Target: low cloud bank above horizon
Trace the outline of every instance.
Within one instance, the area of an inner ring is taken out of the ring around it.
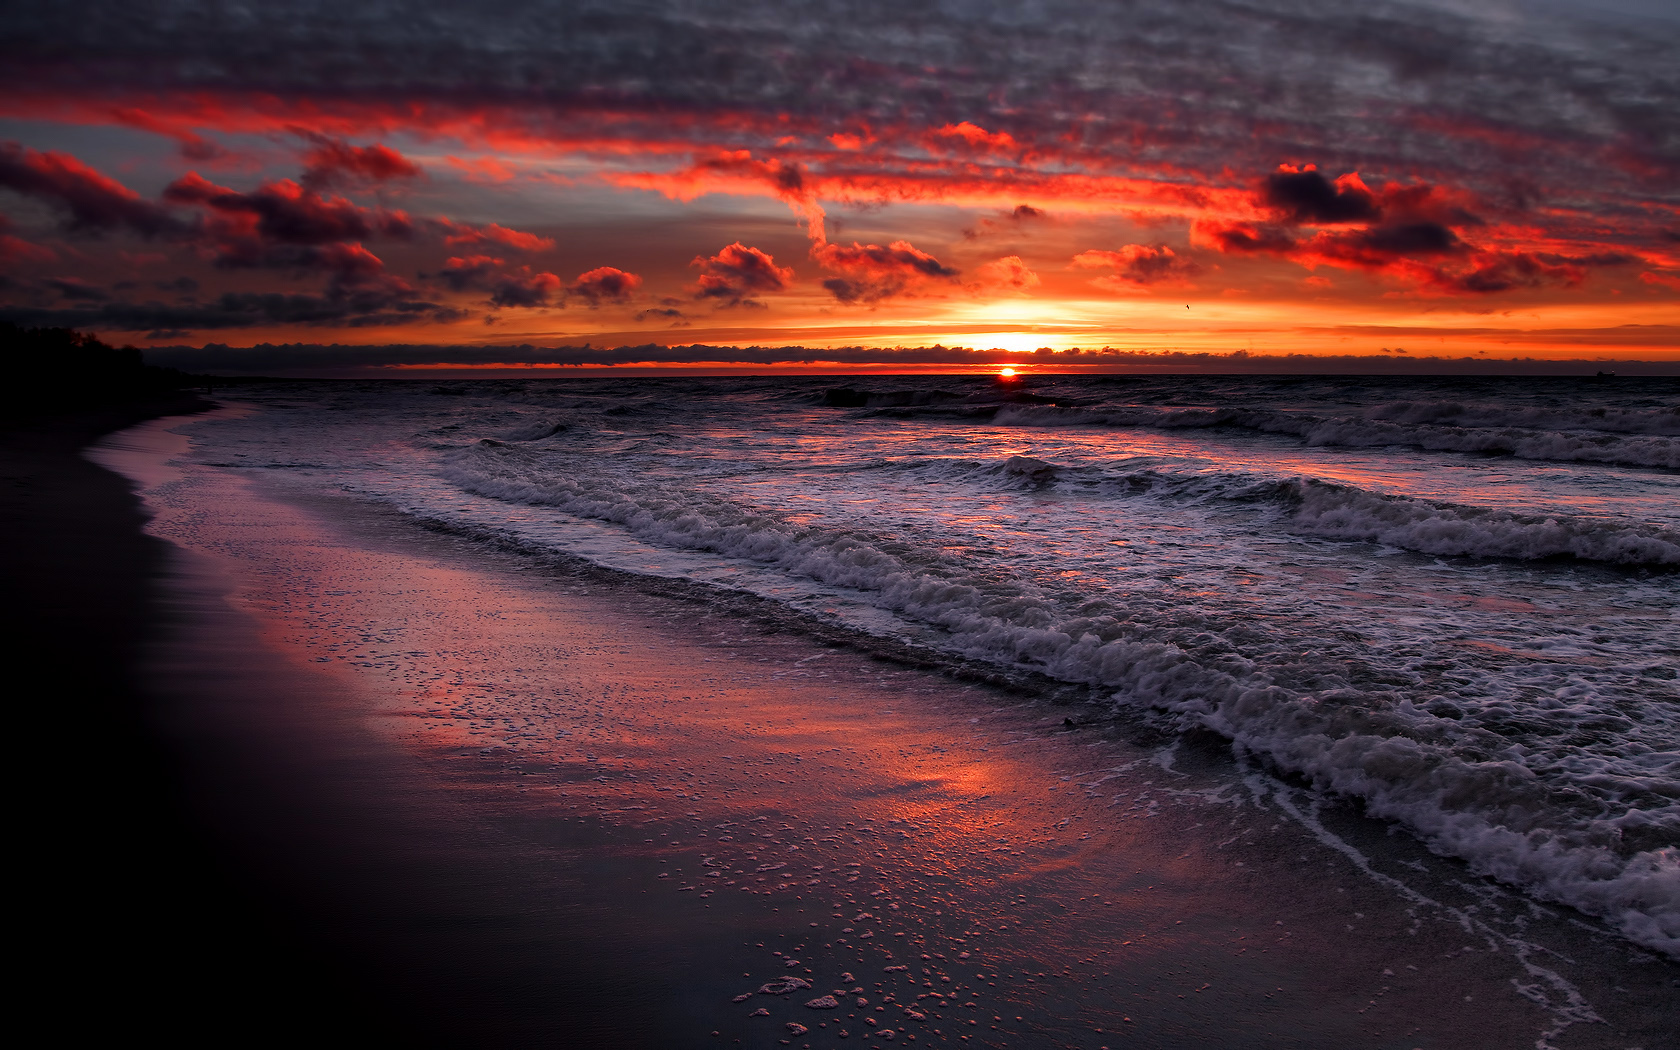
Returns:
[[[763,368],[821,374],[826,370],[989,372],[1006,365],[1030,372],[1317,374],[1591,374],[1619,368],[1641,375],[1680,375],[1680,362],[1611,360],[1412,356],[1403,353],[1380,355],[1267,354],[1121,350],[1110,347],[1016,354],[963,347],[844,347],[673,345],[539,347],[528,344],[502,346],[269,344],[247,347],[207,344],[203,347],[161,346],[146,351],[147,362],[196,374],[309,378],[421,378],[450,376],[523,374],[532,377],[574,375],[580,371],[710,366],[737,371]]]
[[[1496,8],[1423,1],[1350,6],[1325,0],[1006,4],[964,0],[909,6],[864,1],[535,4],[283,0],[236,12],[187,0],[95,1],[7,11],[0,43],[0,319],[170,343],[225,330],[257,342],[332,337],[333,330],[397,342],[460,344],[497,336],[547,342],[670,342],[669,330],[730,326],[733,342],[798,343],[807,329],[882,326],[932,344],[980,331],[1020,336],[1061,323],[1113,345],[1379,353],[1339,342],[1349,324],[1504,330],[1451,353],[1579,354],[1526,333],[1680,324],[1680,21],[1656,7],[1513,0]]]

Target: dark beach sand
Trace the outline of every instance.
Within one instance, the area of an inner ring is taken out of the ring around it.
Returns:
[[[16,794],[14,852],[22,914],[16,943],[26,969],[19,1006],[44,998],[59,1012],[51,1023],[68,1038],[165,1031],[191,1041],[260,1030],[279,1036],[298,1034],[329,1018],[357,1032],[358,1014],[335,966],[295,932],[294,904],[275,896],[198,817],[193,759],[162,735],[155,701],[140,684],[139,665],[160,624],[160,578],[172,548],[142,531],[145,519],[130,482],[85,460],[80,450],[103,434],[165,412],[192,411],[193,399],[184,399],[37,419],[0,430],[0,607],[18,729],[12,778]]]
[[[45,552],[7,565],[40,615],[19,617],[20,657],[63,667],[73,726],[49,703],[37,728],[67,806],[40,808],[46,888],[67,934],[41,948],[101,999],[137,1012],[112,1027],[212,1031],[257,1033],[329,1023],[383,1040],[490,1046],[862,1046],[894,1042],[947,1046],[1660,1047],[1680,1022],[1680,968],[1636,950],[1566,909],[1537,908],[1345,810],[1313,811],[1304,793],[1235,766],[1219,746],[1171,746],[1119,727],[1065,727],[1090,715],[882,661],[571,566],[500,555],[362,507],[206,470],[156,500],[153,530],[182,544],[146,539],[121,481],[67,455],[68,442],[7,460],[53,491],[6,502],[9,548]],[[101,456],[139,477],[157,469],[167,438],[154,432]],[[789,974],[813,985],[781,995],[748,993]],[[806,999],[844,989],[833,1011],[805,1008]]]

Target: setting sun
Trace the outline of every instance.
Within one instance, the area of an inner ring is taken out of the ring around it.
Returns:
[[[998,374],[1001,378],[1013,378],[1016,374],[1016,369],[1009,367],[1003,367]]]

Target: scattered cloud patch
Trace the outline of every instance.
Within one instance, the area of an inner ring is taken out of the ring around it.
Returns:
[[[1144,287],[1158,285],[1184,286],[1199,269],[1195,264],[1181,257],[1166,245],[1129,244],[1116,251],[1091,249],[1073,257],[1072,266],[1082,269],[1106,269],[1110,272],[1093,280],[1091,284],[1113,291],[1134,291]]]
[[[907,241],[899,240],[885,246],[854,243],[849,246],[831,243],[821,244],[813,249],[812,255],[822,266],[843,275],[825,280],[823,284],[838,301],[849,304],[878,302],[914,291],[933,280],[955,281],[960,275],[960,271],[942,264],[934,256],[915,247]]]
[[[696,299],[717,301],[721,307],[762,306],[753,296],[786,290],[795,275],[791,267],[777,266],[771,254],[735,241],[711,257],[697,257],[690,263],[701,271],[693,290]]]

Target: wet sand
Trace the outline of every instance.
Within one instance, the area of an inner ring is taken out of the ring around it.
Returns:
[[[14,681],[10,696],[15,739],[11,757],[14,925],[13,946],[25,968],[15,996],[20,1004],[55,1003],[54,1030],[85,1039],[165,1032],[180,1040],[300,1038],[327,1025],[353,1039],[373,1034],[373,1018],[338,962],[297,934],[293,903],[273,894],[197,817],[194,798],[201,785],[162,730],[156,699],[141,685],[140,664],[163,622],[158,598],[172,546],[143,532],[145,517],[128,481],[87,461],[81,449],[102,435],[163,413],[192,410],[191,397],[13,421],[0,434],[0,631]]]
[[[1317,810],[1306,792],[1236,763],[1214,742],[1169,743],[1091,721],[1095,709],[1061,707],[904,667],[574,566],[496,553],[365,506],[233,472],[160,468],[175,440],[154,427],[100,457],[148,483],[154,533],[174,543],[164,594],[171,629],[151,648],[145,669],[201,818],[299,917],[297,935],[363,988],[371,1010],[456,1045],[846,1046],[895,1042],[957,1046],[1658,1047],[1680,1021],[1680,971],[1567,910],[1528,903],[1344,809]]]

